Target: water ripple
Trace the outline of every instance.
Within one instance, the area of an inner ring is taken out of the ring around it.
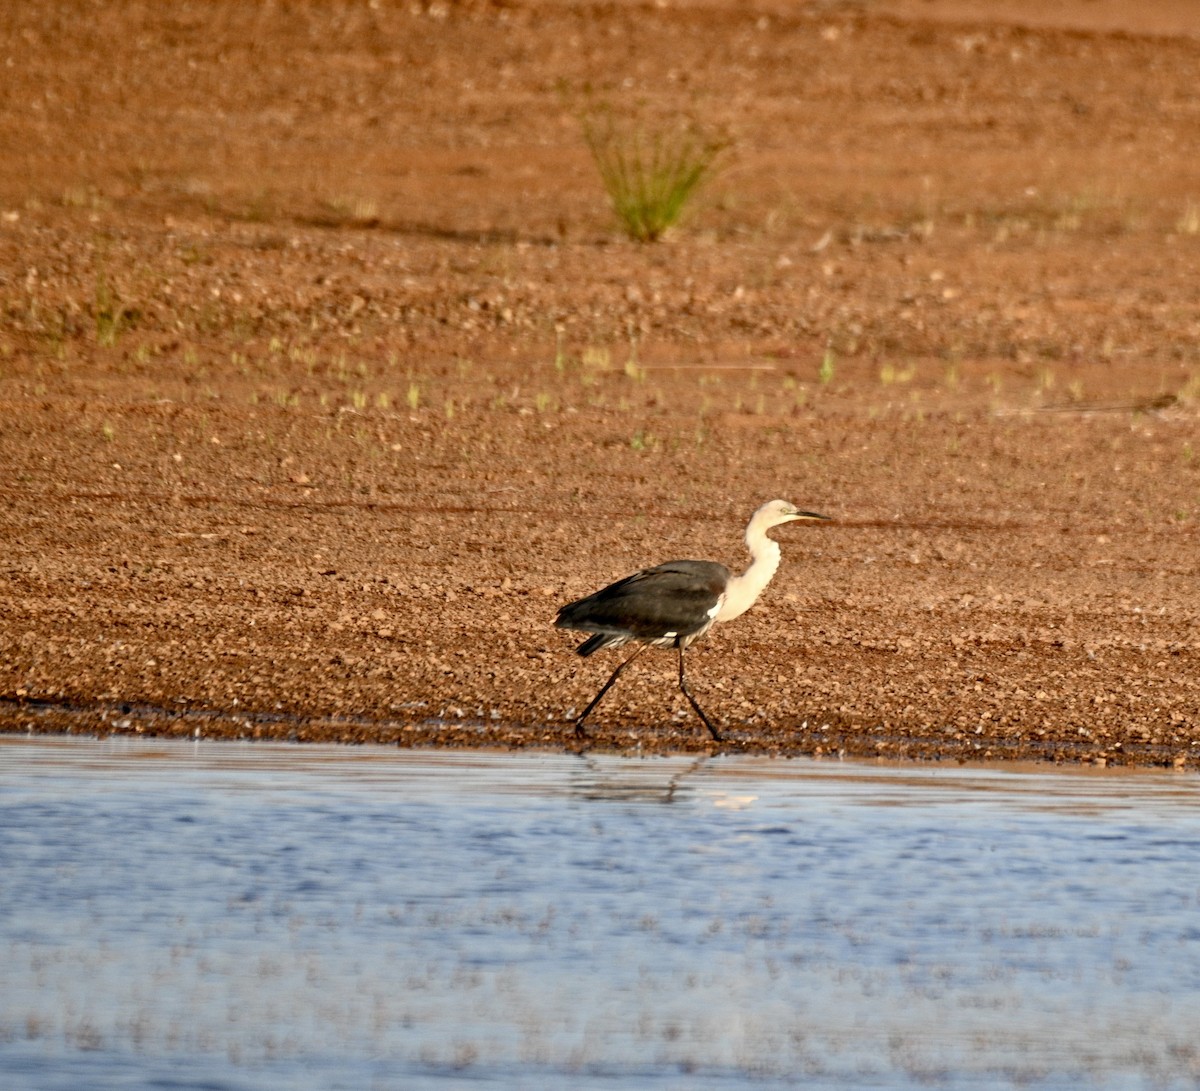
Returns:
[[[522,1088],[952,1087],[1194,1087],[1200,1076],[1200,794],[1195,776],[1147,772],[1053,774],[1011,767],[972,769],[786,761],[397,751],[385,748],[0,738],[0,965],[0,1083],[36,1091],[70,1088],[454,1088],[479,1083]]]

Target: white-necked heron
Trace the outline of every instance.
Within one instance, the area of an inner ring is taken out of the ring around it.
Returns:
[[[720,734],[687,688],[683,652],[715,623],[735,619],[752,607],[775,573],[781,560],[780,546],[766,535],[771,528],[796,520],[824,520],[830,517],[802,510],[778,498],[764,504],[754,512],[746,528],[745,539],[752,561],[744,572],[736,576],[724,565],[710,561],[679,560],[644,569],[616,582],[591,595],[561,607],[554,624],[559,627],[593,634],[576,649],[584,658],[598,650],[637,642],[640,646],[618,666],[576,722],[576,734],[585,735],[583,723],[622,672],[647,646],[679,648],[679,687],[712,736],[721,742]]]

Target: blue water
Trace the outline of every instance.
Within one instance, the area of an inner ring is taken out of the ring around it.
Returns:
[[[1185,773],[1094,774],[720,758],[709,760],[400,752],[395,749],[0,738],[0,1087],[36,1091],[129,1089],[612,1088],[640,1089],[1021,1087],[1188,1088],[1200,1087],[1200,779]]]

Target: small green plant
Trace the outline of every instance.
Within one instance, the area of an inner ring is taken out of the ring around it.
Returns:
[[[931,238],[934,232],[937,220],[937,203],[933,194],[933,179],[926,175],[922,180],[923,197],[921,203],[921,214],[914,226],[914,233],[920,238],[927,240]]]
[[[896,368],[894,364],[885,361],[880,367],[879,376],[881,384],[885,385],[891,385],[897,381]]]
[[[359,195],[342,195],[326,201],[326,206],[330,213],[339,220],[353,225],[364,226],[373,226],[379,223],[380,216],[377,202],[370,198]]]
[[[901,367],[890,362],[886,362],[881,365],[880,372],[880,380],[883,385],[901,384],[910,382],[915,376],[915,365],[910,365],[906,367]]]
[[[100,207],[102,202],[99,194],[94,188],[82,185],[74,185],[66,188],[63,192],[61,202],[65,208],[88,208],[95,209]]]
[[[835,371],[835,357],[831,348],[827,348],[822,358],[821,364],[818,373],[818,377],[821,383],[825,385],[832,381]]]
[[[1079,230],[1083,227],[1086,217],[1094,210],[1095,200],[1088,195],[1084,194],[1067,197],[1062,201],[1053,219],[1053,228],[1061,232],[1070,232]]]
[[[315,366],[317,362],[317,354],[315,349],[293,346],[289,351],[288,355],[291,359],[304,364],[307,374],[311,376],[314,372]]]
[[[646,132],[639,124],[620,126],[609,111],[598,111],[582,117],[583,137],[595,162],[611,204],[626,233],[637,242],[655,241],[678,222],[701,185],[714,174],[720,158],[731,142],[725,137],[706,134],[692,123]]]
[[[415,411],[419,408],[420,402],[420,387],[415,383],[411,383],[408,388],[407,395],[407,403],[410,410]]]
[[[130,311],[121,301],[110,284],[106,275],[102,271],[97,277],[94,300],[94,317],[97,341],[102,347],[113,347],[130,322]]]
[[[1186,382],[1181,386],[1177,393],[1179,400],[1186,403],[1194,402],[1200,399],[1200,372],[1193,372]]]
[[[563,328],[557,324],[555,330],[555,351],[554,366],[557,373],[562,374],[567,370],[568,359],[564,346]]]

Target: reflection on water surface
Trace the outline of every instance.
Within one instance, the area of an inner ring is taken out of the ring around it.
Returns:
[[[1195,1087],[1200,1065],[1200,784],[1192,775],[859,765],[794,761],[461,753],[246,744],[0,738],[0,959],[0,1085],[27,1088],[441,1088],[483,1084],[516,1088],[953,1087]]]

